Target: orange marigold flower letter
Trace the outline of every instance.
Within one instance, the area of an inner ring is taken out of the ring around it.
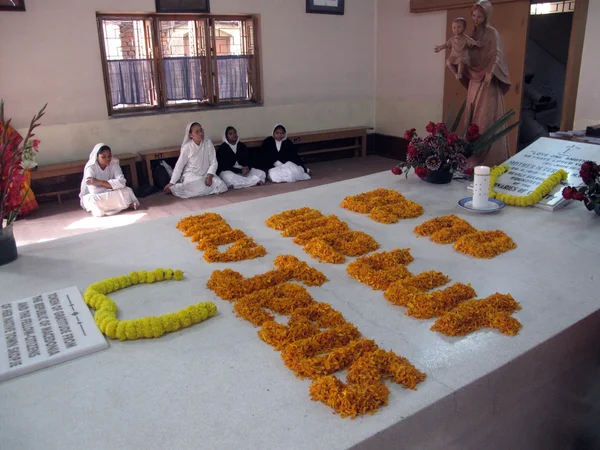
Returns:
[[[315,301],[304,287],[288,282],[294,279],[308,285],[317,286],[327,281],[326,276],[291,255],[279,256],[275,261],[276,269],[250,278],[245,278],[240,274],[229,269],[213,272],[207,286],[224,299],[234,302],[234,310],[238,316],[261,328],[258,332],[259,338],[280,352],[286,366],[299,376],[313,379],[310,389],[311,399],[327,404],[343,417],[355,417],[360,414],[373,413],[388,402],[389,390],[382,380],[388,379],[407,388],[414,389],[426,377],[407,360],[390,351],[379,349],[375,342],[364,338],[355,325],[348,323],[340,313],[327,304]],[[278,323],[269,311],[282,315],[289,316],[287,324]],[[342,370],[349,370],[345,383],[332,375]],[[281,228],[283,221],[294,214],[279,217],[270,223]],[[304,214],[313,214],[305,209]]]
[[[323,262],[338,264],[344,263],[347,256],[360,256],[378,249],[380,245],[370,236],[362,232],[350,230],[347,224],[334,215],[324,216],[320,211],[305,207],[299,209],[283,211],[270,217],[265,223],[271,228],[282,231],[282,237],[294,237],[294,243],[302,245],[307,253]]]
[[[247,236],[242,230],[237,229],[233,230],[220,215],[215,213],[206,213],[201,215],[190,216],[180,220],[177,225],[178,229],[183,232],[185,237],[190,237],[191,241],[197,243],[196,248],[204,251],[204,259],[208,262],[229,262],[253,259],[266,255],[266,250],[263,246],[257,245],[253,239]],[[218,251],[218,246],[228,244],[234,244],[223,252]]]
[[[422,206],[416,203],[406,199],[403,195],[394,190],[380,188],[375,190],[353,196],[346,197],[342,202],[340,206],[346,209],[363,214],[368,214],[371,219],[377,222],[388,224],[396,223],[400,219],[416,218],[422,215],[424,211]]]

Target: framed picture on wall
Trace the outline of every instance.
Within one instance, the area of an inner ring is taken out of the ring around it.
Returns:
[[[328,14],[343,15],[344,13],[344,0],[306,0],[306,13]]]
[[[24,0],[0,0],[0,11],[25,11],[25,5]]]
[[[156,6],[156,12],[179,13],[210,13],[210,0],[155,0]]]

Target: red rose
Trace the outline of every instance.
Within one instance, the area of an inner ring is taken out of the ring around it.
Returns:
[[[422,166],[419,166],[414,169],[415,173],[418,177],[422,179],[428,176],[429,172],[428,169]]]
[[[465,175],[472,176],[474,173],[474,168],[466,168],[463,172]]]
[[[439,132],[445,132],[447,129],[445,124],[443,123],[438,123],[436,126],[436,131]]]
[[[579,173],[584,183],[589,184],[598,176],[598,166],[594,162],[590,161],[585,161],[582,165]]]
[[[410,141],[416,133],[416,129],[414,128],[411,129],[406,131],[404,135],[404,139]]]
[[[585,199],[585,197],[584,193],[580,192],[574,192],[572,196],[573,199],[576,200],[581,201]]]
[[[432,122],[428,122],[430,123],[426,126],[426,131],[429,133],[434,133],[436,130],[436,124]]]
[[[447,139],[447,143],[450,145],[452,145],[458,141],[459,139],[459,137],[455,134],[451,132],[449,132]]]
[[[571,187],[567,187],[563,189],[562,194],[564,199],[569,200],[573,199],[573,194],[578,191],[575,188]]]
[[[402,172],[400,168],[399,167],[395,167],[391,169],[392,173],[395,175],[400,175]]]
[[[479,134],[480,132],[479,126],[476,124],[471,124],[468,128],[467,133],[472,134]]]

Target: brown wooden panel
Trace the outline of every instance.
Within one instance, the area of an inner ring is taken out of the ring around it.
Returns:
[[[415,13],[419,13],[433,11],[453,9],[469,7],[469,8],[473,5],[474,1],[462,0],[410,0],[410,12]],[[513,3],[521,0],[494,0],[493,3],[494,6],[504,3]]]
[[[512,84],[510,90],[504,97],[506,110],[514,109],[516,113],[515,120],[520,120],[522,96],[522,88],[524,73],[525,57],[530,10],[530,2],[526,0],[521,0],[505,4],[498,4],[494,1],[494,6],[491,25],[497,29],[502,39],[509,68],[509,74]],[[453,105],[455,114],[466,98],[466,90],[447,68],[445,74],[444,97],[444,118],[447,117],[450,106]],[[447,16],[447,36],[451,35],[451,26],[454,19],[460,16],[470,18],[471,7],[455,10],[449,10]],[[509,134],[509,150],[511,155],[516,153],[518,138],[518,128]],[[469,33],[472,29],[473,23],[469,21]],[[440,65],[445,64],[442,59]]]

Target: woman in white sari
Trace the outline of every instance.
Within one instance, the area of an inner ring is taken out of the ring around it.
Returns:
[[[180,198],[188,198],[226,192],[228,189],[224,182],[216,175],[218,165],[214,146],[210,140],[204,138],[204,131],[199,123],[191,121],[186,127],[180,155],[173,171],[170,183],[164,188],[164,192]]]
[[[250,150],[244,143],[240,142],[237,130],[233,126],[228,126],[223,135],[222,142],[217,151],[218,170],[217,174],[225,183],[228,187],[236,189],[245,188],[264,184],[267,175],[261,170],[252,167],[251,155]]]
[[[287,132],[285,128],[282,124],[277,124],[273,130],[272,136],[266,138],[263,143],[255,165],[265,172],[270,180],[275,183],[303,181],[311,179],[310,170],[306,168],[297,152],[295,145],[287,137]]]
[[[99,143],[93,149],[85,166],[80,191],[80,203],[83,209],[91,213],[96,217],[116,214],[128,208],[138,209],[139,203],[131,188],[126,187],[126,181],[117,159],[113,159],[111,149],[103,143]]]

